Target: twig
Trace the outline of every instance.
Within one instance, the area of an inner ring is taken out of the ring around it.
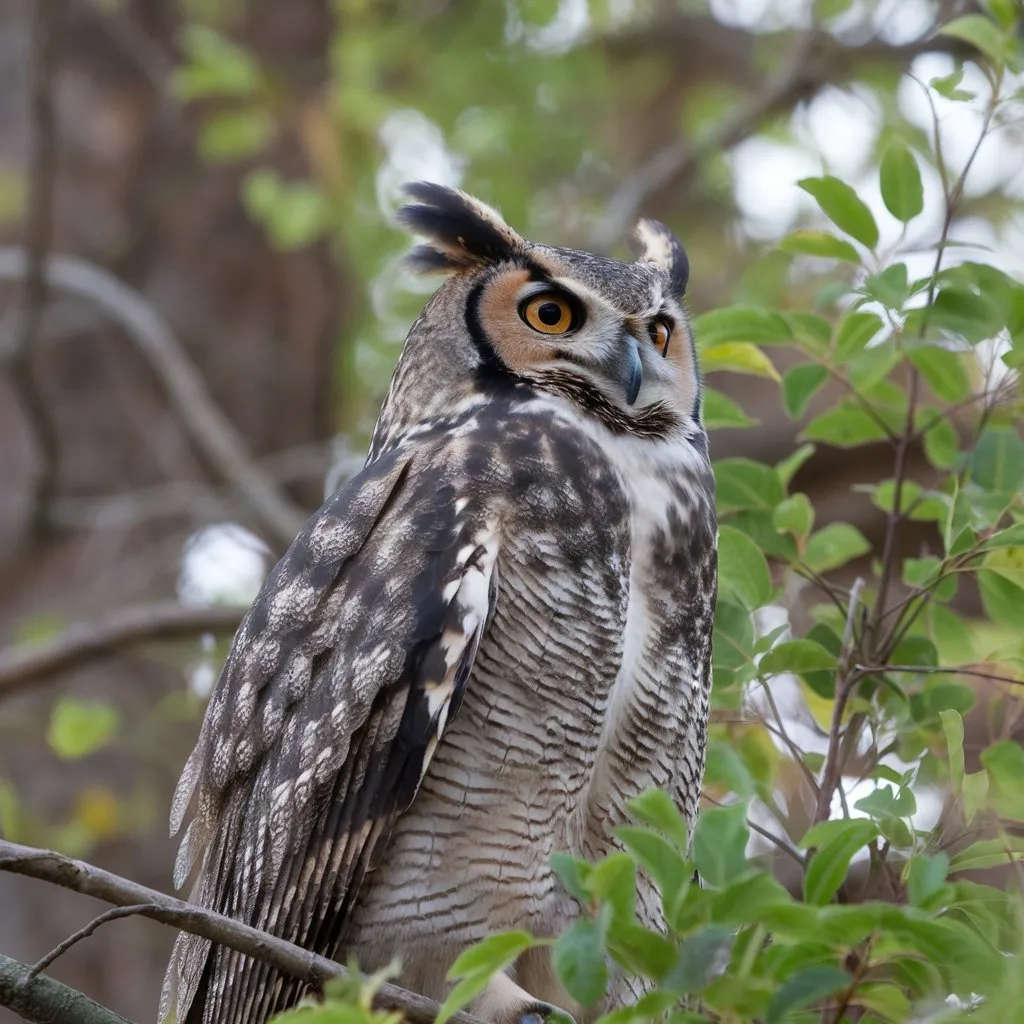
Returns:
[[[288,547],[307,518],[275,485],[268,475],[253,463],[242,437],[213,401],[197,369],[164,319],[142,295],[98,266],[70,256],[50,256],[45,263],[45,279],[50,286],[88,300],[125,330],[162,382],[185,428],[218,473],[245,495],[252,510],[278,543]],[[0,280],[21,280],[30,268],[24,251],[18,248],[0,247]]]
[[[116,907],[97,916],[85,926],[74,933],[62,942],[33,965],[29,971],[26,980],[30,981],[47,968],[61,956],[80,941],[90,936],[101,926],[110,921],[139,914],[144,910],[152,908],[153,904],[134,904],[122,907]]]
[[[822,50],[822,35],[812,29],[800,39],[793,57],[780,72],[696,146],[685,139],[679,139],[660,150],[644,165],[624,180],[609,200],[605,214],[592,233],[589,246],[600,250],[609,248],[621,239],[650,197],[671,185],[678,185],[695,173],[705,157],[730,149],[753,134],[767,120],[819,88]]]
[[[87,863],[57,853],[0,840],[0,870],[35,878],[120,906],[140,905],[139,914],[235,950],[318,990],[331,978],[349,976],[350,972],[339,964],[270,934],[214,912],[161,893]],[[409,1024],[433,1024],[439,1008],[435,1001],[391,984],[383,984],[374,1000],[380,1008],[401,1010]],[[451,1018],[454,1024],[484,1024],[477,1018],[462,1012]]]
[[[850,598],[839,660],[836,673],[836,692],[830,726],[827,752],[815,812],[815,823],[826,821],[830,816],[832,798],[840,782],[842,766],[845,759],[842,755],[841,746],[842,721],[848,701],[859,678],[855,671],[850,672],[855,644],[855,622],[864,585],[863,578],[857,578],[850,591]]]
[[[0,651],[0,698],[21,690],[57,673],[80,667],[124,649],[142,643],[180,639],[204,633],[230,633],[235,631],[245,612],[245,608],[220,606],[192,607],[171,601],[148,604],[119,610],[90,622],[79,623],[38,644]]]
[[[32,1024],[132,1024],[127,1019],[90,999],[82,993],[46,976],[32,976],[30,967],[0,953],[0,1006],[6,1006]]]
[[[896,673],[933,675],[937,674],[962,675],[997,682],[1002,682],[1020,686],[1024,685],[1024,678],[1018,678],[976,669],[969,665],[948,667],[940,666],[874,665],[855,665],[859,677],[874,674],[881,674],[889,672]]]
[[[57,169],[56,130],[52,90],[56,72],[58,41],[58,24],[64,0],[40,0],[32,6],[31,105],[32,139],[29,161],[29,205],[26,226],[23,308],[20,325],[6,368],[35,440],[40,460],[35,482],[31,514],[32,533],[38,538],[45,536],[51,527],[49,511],[57,486],[60,457],[59,436],[40,386],[33,360],[47,300],[47,282],[45,264],[53,233],[53,198]]]

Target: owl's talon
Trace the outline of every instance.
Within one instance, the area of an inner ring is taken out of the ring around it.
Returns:
[[[517,1024],[576,1024],[570,1015],[560,1008],[548,1003],[538,1002],[532,1004],[519,1016]]]

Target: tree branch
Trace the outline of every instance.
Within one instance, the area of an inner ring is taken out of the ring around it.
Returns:
[[[32,1024],[132,1024],[127,1019],[97,1003],[78,991],[46,976],[32,976],[30,968],[26,965],[0,954],[0,1006],[6,1006]]]
[[[45,536],[52,525],[49,514],[57,485],[60,459],[59,436],[40,385],[32,358],[39,339],[47,297],[46,259],[53,233],[53,200],[57,163],[56,129],[52,89],[56,74],[58,24],[64,0],[39,0],[32,5],[31,108],[32,138],[28,175],[30,195],[26,229],[23,305],[21,320],[6,368],[33,435],[40,460],[35,482],[31,513],[32,533],[38,538]]]
[[[242,953],[316,989],[321,989],[330,978],[349,975],[347,969],[333,961],[235,920],[156,891],[87,863],[57,853],[0,840],[0,870],[46,881],[119,906],[138,905],[140,915],[205,938]],[[382,1009],[401,1010],[409,1024],[433,1024],[440,1006],[434,1001],[391,984],[384,984],[377,993],[375,1004]],[[464,1012],[451,1017],[453,1024],[484,1024],[480,1020]]]
[[[308,516],[283,495],[266,473],[253,463],[242,437],[213,401],[200,374],[169,326],[150,303],[139,293],[102,268],[70,256],[51,256],[45,262],[45,278],[49,286],[88,300],[125,330],[162,382],[186,430],[219,475],[246,496],[249,505],[276,542],[287,548]],[[23,249],[0,246],[0,280],[21,280],[29,273],[29,262]]]
[[[681,138],[658,151],[646,163],[624,179],[607,203],[606,214],[589,237],[592,248],[609,249],[630,229],[644,205],[660,190],[687,185],[706,158],[732,148],[752,135],[768,120],[818,93],[827,85],[852,81],[865,64],[878,63],[905,65],[924,52],[947,52],[963,58],[975,50],[958,40],[930,36],[904,46],[891,46],[878,39],[853,47],[821,31],[813,28],[796,41],[791,57],[777,74],[761,87],[754,86],[748,99],[697,145]],[[736,61],[723,56],[718,63],[749,68],[755,42],[749,34],[716,26],[712,31],[704,18],[677,14],[660,18],[636,32],[605,37],[602,41],[611,54],[650,53],[654,48],[680,52],[703,51],[702,39],[708,37],[710,51],[720,54],[735,50]]]
[[[205,633],[234,633],[244,614],[245,608],[220,606],[194,607],[168,601],[121,609],[90,622],[77,623],[53,637],[37,644],[0,651],[0,698],[26,688],[50,676],[85,665],[129,647],[143,643],[181,639]]]

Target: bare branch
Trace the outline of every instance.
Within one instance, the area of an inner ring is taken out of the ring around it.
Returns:
[[[37,538],[44,536],[51,526],[49,511],[57,486],[60,455],[59,436],[40,386],[33,360],[47,300],[47,281],[45,265],[53,231],[53,198],[57,169],[56,127],[52,92],[57,60],[58,23],[63,12],[63,0],[41,0],[32,5],[31,107],[32,139],[28,176],[30,193],[26,230],[23,307],[20,324],[6,368],[33,434],[40,461],[35,482],[31,514],[32,531]]]
[[[88,300],[122,327],[137,346],[164,385],[187,431],[220,476],[245,495],[251,508],[277,543],[289,546],[308,516],[283,495],[266,473],[253,463],[242,437],[213,401],[200,374],[167,323],[143,296],[102,268],[70,256],[51,256],[45,263],[45,277],[49,286]],[[23,249],[0,246],[0,280],[20,280],[28,274],[29,264]]]
[[[856,670],[862,676],[873,674],[895,673],[910,674],[933,675],[939,674],[948,675],[963,675],[996,682],[1001,682],[1019,686],[1024,685],[1024,676],[1020,677],[1009,676],[977,669],[969,665],[959,666],[923,666],[901,665],[856,665]]]
[[[54,852],[24,846],[0,840],[0,870],[43,880],[122,907],[136,905],[140,915],[205,938],[242,953],[318,990],[331,978],[350,975],[347,969],[333,961],[235,920],[156,891],[87,863]],[[433,1024],[439,1008],[436,1002],[392,984],[385,984],[378,991],[375,1002],[379,1008],[401,1010],[410,1024]],[[452,1017],[453,1024],[484,1024],[470,1014],[460,1013]]]
[[[862,677],[851,669],[855,645],[856,620],[864,584],[863,578],[857,578],[851,589],[840,655],[836,673],[836,690],[825,762],[815,810],[815,823],[826,821],[830,817],[832,798],[841,782],[844,759],[842,722],[849,699],[857,682]],[[856,721],[851,720],[848,730],[850,735],[859,731],[862,718],[855,715]]]
[[[107,922],[139,914],[144,910],[152,908],[152,904],[134,904],[122,907],[116,907],[97,916],[85,926],[74,933],[62,942],[33,965],[29,971],[26,980],[31,980],[49,967],[61,956],[80,941],[90,936],[101,926]]]
[[[609,200],[604,218],[598,224],[590,238],[591,247],[606,250],[618,242],[633,223],[646,202],[660,190],[686,185],[695,175],[704,159],[730,149],[756,133],[766,122],[816,94],[827,85],[849,82],[870,63],[906,65],[923,52],[942,51],[964,56],[974,51],[957,40],[929,37],[904,46],[892,46],[876,39],[859,46],[850,46],[814,28],[797,40],[791,58],[783,63],[782,69],[762,87],[753,89],[749,98],[697,145],[683,138],[667,145],[623,181]],[[607,38],[605,44],[609,51],[626,54],[655,47],[691,52],[702,47],[694,44],[696,23],[705,20],[675,13],[666,19],[657,19],[638,33]],[[730,45],[739,53],[753,47],[746,33],[734,32]],[[716,29],[714,48],[720,51],[727,44]],[[750,66],[740,55],[736,66]]]
[[[0,651],[0,697],[16,692],[55,674],[82,666],[137,644],[179,639],[206,633],[234,633],[245,612],[245,608],[220,606],[192,607],[171,601],[149,604],[118,610],[94,621],[75,624],[57,635],[38,644]]]
[[[76,990],[46,976],[32,976],[30,968],[26,965],[0,954],[0,1006],[6,1006],[31,1024],[126,1024],[132,1024],[127,1019],[95,1002]]]

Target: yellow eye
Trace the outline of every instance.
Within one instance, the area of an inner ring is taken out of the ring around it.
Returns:
[[[664,320],[659,319],[654,322],[651,328],[652,339],[663,357],[667,355],[668,348],[672,334],[671,326]]]
[[[528,299],[520,306],[520,316],[533,330],[550,335],[560,335],[568,333],[576,324],[577,318],[574,314],[574,308],[564,296],[555,292],[544,292]]]

